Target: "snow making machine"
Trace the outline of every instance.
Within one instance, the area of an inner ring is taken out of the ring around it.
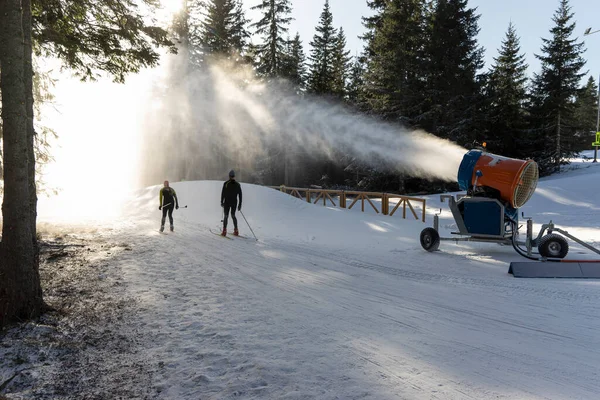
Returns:
[[[568,238],[600,255],[600,251],[576,238],[552,223],[544,224],[537,235],[533,235],[533,220],[527,217],[525,238],[519,237],[519,208],[526,204],[535,192],[539,178],[538,165],[532,160],[518,160],[489,153],[482,149],[474,149],[465,154],[458,170],[458,180],[460,189],[466,191],[466,195],[441,195],[441,201],[448,203],[458,230],[452,233],[453,237],[439,237],[439,216],[435,214],[433,226],[426,228],[421,232],[420,241],[423,248],[428,251],[437,251],[442,240],[482,242],[491,242],[512,245],[517,253],[531,260],[542,261],[559,261],[565,257],[569,250]]]

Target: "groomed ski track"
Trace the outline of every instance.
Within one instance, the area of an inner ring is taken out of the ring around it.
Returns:
[[[225,240],[211,233],[204,217],[185,218],[182,212],[176,213],[175,234],[158,235],[153,219],[134,217],[117,234],[127,238],[134,250],[119,259],[131,292],[139,301],[143,310],[138,314],[140,329],[153,334],[152,343],[143,343],[149,362],[165,362],[156,382],[163,399],[228,399],[232,398],[277,399],[540,399],[594,398],[600,390],[597,367],[600,363],[600,288],[596,282],[549,280],[518,280],[507,275],[507,260],[516,258],[511,248],[487,244],[470,248],[446,243],[445,252],[427,253],[418,246],[418,232],[424,224],[398,220],[388,227],[404,233],[407,238],[374,236],[371,243],[362,243],[369,235],[351,230],[352,226],[335,227],[335,218],[310,229],[278,220],[277,209],[271,226],[281,226],[282,234],[269,236],[266,227],[254,229],[266,235],[260,240]],[[301,204],[290,197],[283,214],[297,208],[298,213],[335,214],[341,211]],[[255,197],[285,196],[262,188],[251,189]],[[371,221],[359,214],[355,219],[362,224],[387,224],[388,219]],[[284,233],[296,229],[304,240],[290,240]],[[312,231],[328,231],[326,236],[309,236]],[[255,205],[248,214],[259,213]],[[346,239],[334,239],[345,233]]]

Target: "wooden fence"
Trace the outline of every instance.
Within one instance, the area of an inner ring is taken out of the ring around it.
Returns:
[[[315,189],[288,187],[283,185],[281,186],[269,186],[273,188],[313,204],[321,203],[325,206],[329,205],[336,207],[351,209],[360,201],[361,211],[365,213],[365,206],[370,207],[378,214],[393,216],[402,207],[402,218],[406,219],[408,209],[416,220],[420,219],[425,223],[426,209],[426,200],[421,198],[412,197],[393,194],[374,192],[347,191],[337,190]],[[421,210],[420,217],[414,209],[416,204],[420,205]],[[380,208],[372,201],[376,199],[380,199]]]

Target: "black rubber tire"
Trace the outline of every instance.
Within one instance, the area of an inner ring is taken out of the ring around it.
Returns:
[[[440,242],[440,237],[438,232],[434,228],[428,227],[423,230],[420,235],[420,242],[423,248],[427,251],[432,252],[438,250]]]
[[[541,238],[538,244],[538,250],[541,256],[547,258],[556,258],[561,259],[565,257],[568,253],[569,249],[569,245],[567,241],[564,237],[557,234],[550,234]]]

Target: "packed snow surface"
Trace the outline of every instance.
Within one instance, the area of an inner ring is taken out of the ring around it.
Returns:
[[[240,231],[246,238],[225,239],[211,232],[219,230],[221,217],[220,196],[222,182],[201,182],[174,183],[182,207],[175,212],[175,233],[159,233],[158,185],[136,192],[125,206],[126,215],[103,224],[113,237],[131,247],[112,261],[123,276],[126,294],[136,299],[139,310],[129,322],[128,332],[145,332],[139,344],[142,359],[155,368],[151,390],[158,398],[177,399],[594,399],[600,392],[600,282],[594,280],[516,279],[507,273],[510,261],[522,260],[511,247],[492,244],[442,242],[439,252],[426,253],[419,244],[419,231],[431,225],[432,215],[442,209],[440,228],[446,237],[455,227],[446,205],[439,202],[439,196],[427,196],[427,222],[391,217],[311,204],[269,188],[243,184],[243,212],[259,240],[255,241],[243,217],[238,213]],[[587,242],[600,247],[600,166],[582,161],[577,168],[540,181],[535,197],[521,210],[538,224],[551,221]],[[573,242],[568,258],[597,258]]]

